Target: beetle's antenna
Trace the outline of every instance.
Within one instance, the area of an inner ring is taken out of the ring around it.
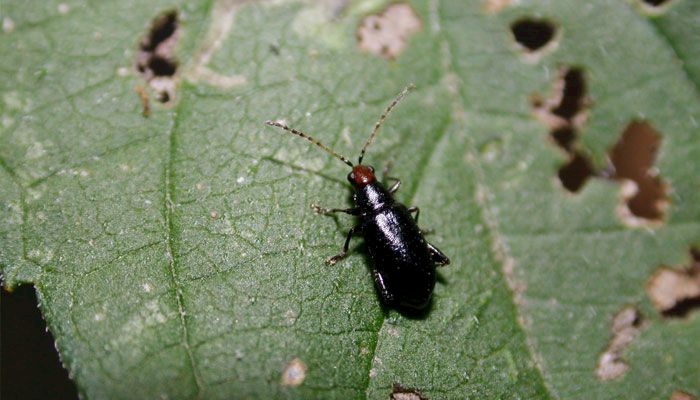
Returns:
[[[366,150],[376,135],[378,130],[384,121],[395,106],[407,95],[409,91],[415,88],[415,85],[411,83],[400,93],[397,96],[392,102],[385,110],[376,122],[370,135],[364,144],[360,154],[358,164],[362,164],[362,161]]]
[[[319,147],[328,153],[342,161],[351,167],[354,167],[351,161],[345,157],[337,153],[331,149],[327,147],[314,138],[302,132],[295,129],[291,128],[284,124],[279,122],[268,120],[264,124],[281,128],[293,134],[303,138]]]

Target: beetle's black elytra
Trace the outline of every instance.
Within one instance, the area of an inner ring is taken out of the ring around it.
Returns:
[[[354,188],[353,198],[355,206],[347,209],[325,208],[312,205],[314,211],[321,214],[341,212],[356,216],[360,222],[348,232],[342,251],[338,254],[325,260],[331,266],[344,257],[347,253],[352,236],[357,233],[363,235],[372,265],[372,272],[376,288],[383,303],[391,307],[405,308],[423,310],[429,304],[436,281],[436,266],[443,266],[449,264],[449,258],[426,240],[417,224],[419,213],[418,207],[408,208],[394,200],[393,195],[400,187],[401,181],[395,178],[382,178],[395,181],[388,189],[376,179],[373,167],[362,164],[365,151],[373,140],[379,128],[391,111],[414,86],[409,84],[386,109],[375,124],[361,151],[357,165],[305,133],[289,127],[280,122],[266,121],[268,125],[279,127],[314,144],[352,168],[347,178]],[[415,219],[411,214],[415,212]]]

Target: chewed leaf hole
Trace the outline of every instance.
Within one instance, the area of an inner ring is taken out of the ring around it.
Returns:
[[[644,3],[650,6],[654,7],[658,7],[663,5],[668,2],[670,1],[668,0],[640,0]]]
[[[588,104],[586,89],[585,77],[582,69],[578,67],[568,67],[561,70],[553,86],[552,92],[546,100],[538,95],[533,95],[530,100],[534,116],[549,128],[550,138],[568,157],[568,162],[559,168],[558,175],[559,180],[563,187],[570,192],[577,192],[582,188],[588,179],[597,174],[591,163],[583,152],[576,150],[576,144],[578,137],[578,129],[585,121]]]
[[[590,177],[594,175],[594,171],[593,167],[587,158],[583,154],[575,153],[569,162],[560,168],[558,175],[561,184],[570,192],[575,192],[579,191]]]
[[[555,136],[569,136],[569,139],[564,141],[556,140],[560,147],[568,149],[577,135],[577,129],[581,127],[586,120],[587,112],[590,102],[587,96],[587,89],[584,71],[579,67],[567,67],[560,71],[552,86],[552,93],[546,98],[536,95],[531,96],[530,101],[534,116],[549,128],[554,137],[556,131],[562,130]]]
[[[362,50],[386,59],[395,59],[406,48],[409,37],[421,30],[422,24],[419,18],[413,9],[408,4],[402,3],[396,3],[389,6],[381,12],[377,14],[367,16],[361,21],[356,33],[358,47]]]
[[[574,142],[576,138],[576,131],[570,126],[563,126],[565,127],[557,128],[550,132],[552,138],[557,145],[563,149],[568,152],[572,151]]]
[[[389,397],[390,400],[428,400],[421,393],[416,390],[403,387],[399,383],[394,383],[392,387],[392,392]]]
[[[554,37],[556,32],[556,28],[551,22],[544,20],[529,18],[522,18],[511,23],[511,31],[516,42],[527,52],[534,52],[539,50],[546,46]]]
[[[647,122],[639,121],[632,121],[627,127],[619,140],[610,151],[610,161],[613,169],[611,175],[612,179],[625,180],[631,182],[627,190],[623,190],[623,198],[631,216],[651,220],[660,220],[667,204],[666,188],[657,171],[653,167],[657,151],[660,144],[660,136]],[[635,225],[636,221],[626,221]],[[623,218],[628,219],[624,214]],[[623,210],[623,214],[627,211]]]
[[[655,308],[666,318],[682,318],[686,316],[691,312],[695,310],[700,310],[700,249],[694,248],[690,250],[691,261],[688,267],[680,269],[675,269],[664,267],[659,268],[651,277],[647,283],[646,288],[646,292]]]
[[[561,99],[558,106],[552,109],[552,113],[566,120],[571,120],[584,109],[586,102],[586,86],[583,71],[579,68],[570,68],[564,73],[562,78],[563,82],[561,94]]]
[[[141,77],[148,83],[150,88],[156,93],[156,98],[159,102],[167,103],[174,97],[175,85],[174,77],[178,71],[178,63],[174,55],[175,46],[179,35],[179,23],[177,11],[169,11],[156,17],[152,22],[147,32],[141,39],[135,57],[135,67]]]

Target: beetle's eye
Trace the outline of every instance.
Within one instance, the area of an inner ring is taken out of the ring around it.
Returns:
[[[348,181],[352,182],[350,183],[354,182],[355,178],[355,176],[354,172],[350,172],[347,176]]]

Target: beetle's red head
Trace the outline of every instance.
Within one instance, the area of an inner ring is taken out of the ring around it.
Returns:
[[[370,166],[362,165],[356,165],[348,175],[347,178],[350,183],[354,186],[359,188],[375,182],[376,180],[374,173],[374,168]]]

